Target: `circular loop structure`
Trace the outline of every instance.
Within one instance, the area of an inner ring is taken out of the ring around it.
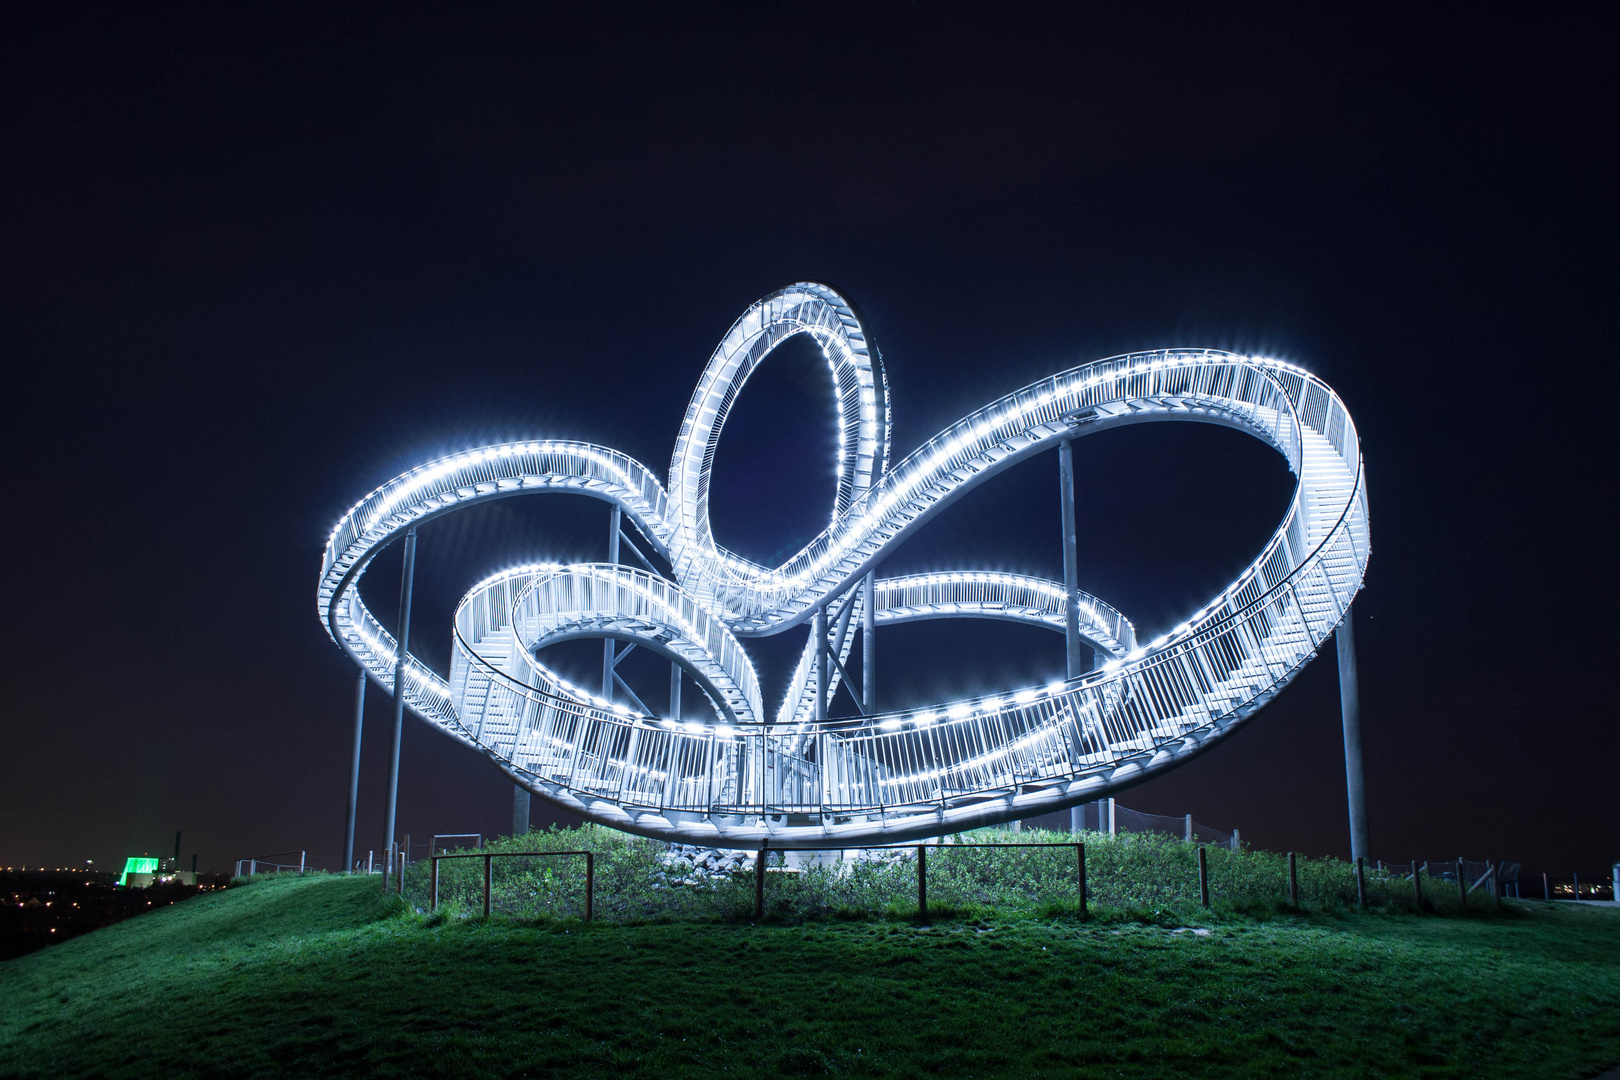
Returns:
[[[671,580],[618,564],[537,565],[508,570],[475,586],[457,607],[448,679],[407,655],[403,701],[418,716],[487,755],[527,790],[585,818],[643,835],[720,846],[804,847],[902,841],[1042,814],[1101,797],[1175,766],[1232,731],[1284,688],[1340,623],[1361,586],[1369,554],[1366,490],[1357,432],[1340,398],[1307,371],[1279,361],[1210,350],[1168,350],[1113,357],[1066,370],[986,405],[938,434],[890,468],[888,391],[878,357],[849,302],[827,286],[801,282],[755,303],[728,331],[700,379],[677,438],[667,490],[643,464],[604,446],[553,440],[504,443],[433,461],[378,487],[338,520],[325,549],[318,590],[319,613],[333,639],[382,687],[393,692],[397,643],[363,604],[357,582],[380,549],[423,521],[490,499],[549,492],[587,494],[617,506],[672,569]],[[1064,632],[1069,597],[1062,583],[1006,573],[946,572],[866,581],[871,570],[935,514],[981,482],[1058,443],[1128,424],[1177,420],[1222,424],[1262,439],[1282,455],[1298,481],[1285,516],[1262,550],[1234,582],[1168,633],[1141,644],[1129,619],[1100,599],[1078,594],[1078,634],[1108,661],[1083,676],[1009,693],[849,719],[816,720],[818,693],[831,699],[861,621],[878,626],[945,617],[1004,619]],[[710,469],[727,414],[750,374],[778,344],[799,333],[813,337],[827,359],[841,416],[837,496],[827,528],[779,567],[764,567],[721,548],[707,516]],[[538,659],[544,646],[579,637],[622,639],[672,660],[706,695],[712,717],[642,714],[569,683]],[[813,630],[780,706],[768,717],[744,639],[784,632],[807,621],[836,629],[823,645],[833,663],[820,664]]]

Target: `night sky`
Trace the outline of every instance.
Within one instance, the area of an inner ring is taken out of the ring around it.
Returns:
[[[322,546],[334,520],[370,489],[428,458],[497,440],[562,436],[620,448],[663,475],[690,391],[718,339],[752,301],[795,280],[826,281],[856,301],[881,351],[892,391],[895,459],[964,413],[1053,371],[1134,349],[1207,346],[1282,357],[1315,370],[1343,396],[1359,426],[1369,479],[1373,557],[1357,617],[1372,855],[1383,860],[1489,858],[1597,878],[1620,853],[1615,768],[1615,187],[1612,25],[1467,17],[1299,22],[1164,10],[1129,23],[924,6],[601,7],[598,23],[529,8],[480,13],[388,4],[345,15],[278,6],[186,15],[106,10],[48,24],[14,9],[2,45],[5,214],[0,215],[5,609],[0,650],[0,865],[56,865],[171,852],[176,828],[204,868],[298,847],[334,860],[341,853],[354,669],[324,633],[314,600]],[[1252,438],[1205,425],[1152,424],[1077,442],[1081,583],[1156,635],[1214,596],[1261,549],[1293,490],[1283,460]],[[1266,848],[1348,854],[1337,677],[1331,648],[1241,732],[1186,766],[1119,796],[1123,806],[1196,818]],[[831,498],[834,405],[821,359],[797,344],[780,350],[744,391],[716,455],[715,521],[719,541],[755,558],[780,560],[821,527]],[[604,557],[607,506],[576,496],[534,496],[462,512],[423,528],[412,644],[445,671],[452,606],[471,583],[513,561]],[[976,490],[892,556],[884,572],[989,567],[1061,577],[1055,452]],[[1060,636],[1001,624],[952,621],[880,633],[885,705],[915,705],[1048,679],[1063,666]],[[512,785],[483,758],[408,717],[401,775],[400,832],[507,832]],[[357,848],[382,848],[389,703],[369,694]],[[368,602],[392,623],[400,562],[386,552],[363,580]],[[803,630],[753,646],[775,702]]]

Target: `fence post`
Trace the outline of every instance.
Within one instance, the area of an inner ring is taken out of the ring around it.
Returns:
[[[1234,827],[1231,840],[1231,850],[1237,852],[1241,850],[1240,830]]]
[[[405,857],[402,851],[400,855],[397,880],[397,894],[403,898],[403,881],[405,865]]]
[[[1197,849],[1197,865],[1200,900],[1201,905],[1207,908],[1210,902],[1209,895],[1206,855],[1206,849],[1204,845],[1199,845]]]
[[[1296,854],[1290,850],[1287,854],[1288,893],[1290,906],[1297,908],[1299,903],[1296,863]]]
[[[756,859],[755,919],[760,921],[763,917],[764,907],[764,884],[765,862],[768,845],[768,840],[762,840],[758,852]]]
[[[1550,901],[1550,886],[1548,873],[1544,872],[1543,874],[1544,894],[1544,900]]]
[[[1084,843],[1075,844],[1077,859],[1077,889],[1079,901],[1079,911],[1082,918],[1087,917],[1088,909],[1085,851]]]
[[[1192,842],[1194,830],[1192,816],[1189,812],[1185,817],[1184,838],[1185,842]]]
[[[586,851],[585,923],[592,922],[593,912],[594,890],[594,856],[592,852]]]
[[[1364,870],[1364,856],[1357,856],[1355,860],[1355,868],[1358,906],[1363,909],[1367,908],[1366,889]]]
[[[1467,907],[1467,885],[1465,880],[1465,876],[1463,860],[1459,857],[1456,862],[1456,876],[1458,884],[1459,897],[1461,905],[1465,908]]]
[[[917,875],[919,914],[920,919],[926,921],[928,916],[927,897],[926,845],[917,845]]]
[[[431,894],[430,911],[436,911],[439,903],[439,856],[431,856]]]
[[[1572,871],[1572,879],[1573,899],[1578,901],[1580,898],[1578,872]]]
[[[1111,837],[1117,835],[1116,807],[1114,798],[1110,797],[1107,801],[1108,823],[1108,832]]]
[[[484,859],[483,904],[483,915],[486,919],[491,915],[492,905],[492,854],[485,853]]]
[[[249,859],[249,875],[250,877],[256,874],[256,859]]]
[[[1414,859],[1412,865],[1413,870],[1414,900],[1418,913],[1422,913],[1423,907],[1421,876],[1422,864]]]
[[[303,876],[305,872],[306,860],[307,851],[300,851],[300,857],[299,872],[300,876]]]

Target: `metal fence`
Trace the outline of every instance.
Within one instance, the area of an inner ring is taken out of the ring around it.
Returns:
[[[1237,850],[1241,849],[1241,833],[1235,828],[1229,832],[1195,821],[1192,814],[1177,816],[1151,814],[1121,806],[1112,798],[1077,807],[1071,819],[1083,829],[1114,835],[1146,833],[1168,836],[1191,843],[1200,843]]]
[[[1190,904],[1259,908],[1360,907],[1443,912],[1498,903],[1517,874],[1515,865],[1457,860],[1403,865],[1308,858],[1209,843],[1186,843],[1184,816],[1179,837],[1164,827],[1077,835],[966,834],[923,844],[780,850],[767,845],[745,853],[673,846],[595,826],[558,833],[531,833],[521,850],[492,849],[432,857],[428,865],[410,867],[397,886],[410,906],[437,916],[483,914],[535,919],[582,918],[622,922],[666,918],[734,921],[883,915],[911,918],[1015,909],[1085,915],[1093,903],[1153,920]],[[555,837],[557,848],[545,848],[543,837]]]

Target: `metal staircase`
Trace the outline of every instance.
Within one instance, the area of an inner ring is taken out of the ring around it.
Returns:
[[[361,602],[356,582],[377,551],[410,527],[478,501],[554,490],[589,494],[619,506],[672,569],[672,580],[613,564],[518,567],[479,584],[459,604],[448,680],[409,659],[405,702],[418,715],[485,753],[533,792],[590,819],[652,836],[709,844],[789,846],[913,838],[1029,816],[1095,799],[1177,763],[1233,730],[1283,689],[1339,624],[1361,584],[1369,553],[1365,484],[1354,426],[1341,401],[1311,374],[1283,362],[1196,349],[1131,354],[1077,367],[1009,395],[967,416],[888,468],[888,397],[882,372],[846,302],[826,286],[799,284],[756,303],[721,341],[688,408],[665,490],[643,465],[604,447],[551,441],[504,444],[432,462],[377,489],[340,520],[328,543],[317,595],[331,636],[384,688],[392,689],[395,642]],[[876,626],[933,618],[1002,618],[1063,632],[1068,600],[1062,584],[1009,574],[941,572],[864,582],[884,555],[956,498],[1025,458],[1068,440],[1128,424],[1181,420],[1222,424],[1261,438],[1282,454],[1299,481],[1285,518],[1257,558],[1228,588],[1170,632],[1144,645],[1122,613],[1084,593],[1076,606],[1081,636],[1105,663],[1080,677],[990,697],[868,716],[818,721],[817,694],[832,695],[868,604]],[[717,547],[708,524],[708,471],[726,414],[750,372],[788,335],[810,333],[827,354],[843,416],[837,499],[827,529],[780,567],[763,567]],[[556,640],[611,636],[669,657],[700,685],[713,717],[646,715],[566,682],[535,655]],[[815,640],[808,641],[781,707],[767,718],[742,639],[783,632],[808,620],[824,609],[832,657],[825,689],[817,686]]]

